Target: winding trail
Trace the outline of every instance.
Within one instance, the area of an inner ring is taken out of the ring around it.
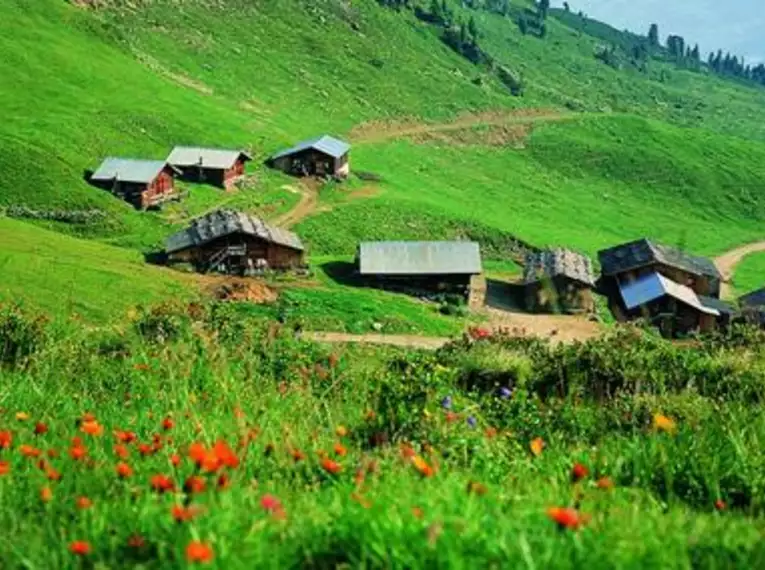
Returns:
[[[301,195],[301,198],[296,206],[273,221],[274,225],[286,228],[290,228],[317,211],[319,195],[318,182],[312,179],[303,179],[298,184],[298,190]]]
[[[721,298],[726,299],[732,298],[733,294],[733,290],[730,284],[736,266],[749,254],[765,251],[765,240],[744,245],[729,251],[716,258],[714,262],[722,276],[721,291]]]

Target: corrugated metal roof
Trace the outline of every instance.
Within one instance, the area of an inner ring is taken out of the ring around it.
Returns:
[[[544,278],[553,278],[559,276],[564,276],[589,286],[595,285],[592,263],[588,256],[570,250],[560,248],[556,249],[533,252],[526,255],[524,269],[524,283],[528,284],[536,282]]]
[[[746,307],[758,307],[765,306],[765,288],[763,288],[749,293],[739,298],[739,305]]]
[[[238,233],[254,236],[266,241],[301,251],[305,248],[297,235],[284,229],[268,225],[259,218],[244,213],[231,210],[218,210],[195,220],[188,228],[169,237],[166,241],[166,252],[172,253],[207,243],[223,236]]]
[[[168,163],[179,167],[197,166],[213,169],[228,169],[232,167],[240,157],[244,157],[246,161],[253,159],[249,154],[241,150],[219,149],[196,147],[188,147],[176,146],[167,158]]]
[[[630,283],[620,283],[619,288],[625,304],[628,311],[666,296],[672,297],[701,312],[712,315],[719,316],[719,311],[713,308],[706,307],[700,300],[694,291],[688,287],[677,283],[654,271]]]
[[[359,245],[359,270],[362,275],[472,275],[480,274],[482,270],[479,243],[463,241],[441,242],[401,242],[364,242]]]
[[[335,158],[339,158],[345,155],[351,148],[349,144],[343,141],[327,135],[301,142],[291,148],[283,150],[272,156],[272,160],[274,160],[310,149],[316,150],[322,153]]]
[[[603,275],[613,275],[653,263],[661,263],[668,266],[675,267],[695,275],[702,275],[717,278],[721,277],[719,271],[710,259],[689,254],[673,247],[652,242],[647,239],[643,239],[602,250],[598,254]]]
[[[98,181],[105,181],[116,180],[124,182],[145,183],[149,183],[155,180],[160,173],[168,164],[164,161],[155,161],[128,159],[110,157],[105,159],[90,179]]]
[[[699,300],[705,307],[716,310],[720,313],[734,314],[738,312],[736,308],[731,304],[716,298],[706,296],[698,295]]]

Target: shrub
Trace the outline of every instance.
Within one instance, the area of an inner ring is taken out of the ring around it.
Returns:
[[[0,364],[7,366],[24,365],[28,359],[42,347],[45,342],[48,331],[48,319],[41,315],[28,314],[18,305],[0,306]]]

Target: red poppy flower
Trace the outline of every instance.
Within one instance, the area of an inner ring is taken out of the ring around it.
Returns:
[[[88,555],[91,551],[91,547],[89,543],[81,540],[77,540],[70,543],[69,548],[70,552],[75,555],[79,556],[83,556]]]
[[[171,430],[174,426],[175,424],[172,418],[168,416],[162,421],[162,426],[163,430],[167,431]]]
[[[5,475],[7,475],[10,471],[10,465],[8,461],[0,461],[0,476]]]
[[[550,507],[547,512],[549,518],[556,523],[562,529],[577,530],[587,522],[588,517],[579,513],[575,508]]]
[[[214,556],[213,550],[208,544],[198,541],[191,541],[186,549],[186,557],[189,562],[194,563],[208,563],[212,561]]]
[[[291,449],[290,453],[293,459],[297,462],[305,460],[306,456],[305,453],[298,449]]]
[[[129,451],[127,447],[123,444],[116,444],[113,449],[115,454],[121,459],[127,459],[129,456]]]
[[[190,444],[189,451],[189,456],[200,468],[207,455],[206,449],[204,445],[198,442]]]
[[[116,472],[119,478],[125,479],[131,477],[133,473],[133,469],[129,465],[125,463],[119,463],[116,467]]]
[[[45,423],[41,422],[37,422],[34,429],[34,433],[37,435],[42,435],[48,432],[48,427]]]
[[[11,447],[12,443],[12,439],[13,439],[11,431],[0,431],[0,449],[7,449]]]
[[[174,482],[168,477],[162,474],[157,474],[152,476],[150,480],[150,484],[153,490],[158,493],[172,492],[175,488]]]
[[[29,445],[23,444],[19,447],[20,453],[26,457],[35,458],[39,457],[41,454],[40,450]]]
[[[279,499],[274,496],[270,494],[265,494],[261,499],[260,503],[262,508],[268,512],[272,512],[283,509],[283,507]]]
[[[587,477],[589,473],[589,471],[587,467],[580,463],[575,463],[572,469],[571,476],[572,482],[576,483]]]
[[[337,442],[336,444],[335,442],[333,449],[336,455],[340,456],[338,457],[343,457],[347,454],[347,450],[341,443]]]
[[[239,460],[237,457],[225,441],[220,440],[213,446],[213,452],[222,465],[232,468],[236,468],[239,464]]]
[[[723,500],[719,499],[715,501],[714,505],[715,509],[719,511],[723,511],[727,509],[727,505]]]
[[[77,497],[76,505],[79,510],[85,510],[93,506],[92,500],[85,496]]]
[[[342,470],[342,466],[338,463],[326,457],[321,460],[321,467],[327,472],[331,474],[339,474]]]
[[[138,444],[138,450],[140,454],[144,457],[150,456],[154,454],[155,450],[153,446],[145,443]]]
[[[47,468],[45,471],[46,478],[51,481],[59,481],[61,480],[61,476],[60,472],[59,472],[53,468]]]
[[[181,463],[181,459],[180,455],[176,454],[172,454],[170,457],[170,461],[171,463],[174,467],[178,467]]]
[[[195,494],[204,492],[206,487],[206,483],[204,479],[199,476],[193,475],[186,479],[183,487],[184,491],[188,494]]]

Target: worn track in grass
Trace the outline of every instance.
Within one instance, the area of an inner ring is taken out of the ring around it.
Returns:
[[[730,284],[736,267],[747,255],[759,252],[765,251],[765,240],[744,245],[729,251],[717,257],[714,261],[717,268],[722,275],[723,281],[721,285],[721,298],[726,299],[732,298],[733,294],[733,290]]]

